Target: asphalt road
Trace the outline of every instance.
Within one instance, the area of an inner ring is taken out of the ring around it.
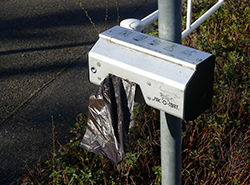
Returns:
[[[10,184],[14,179],[27,172],[25,165],[32,161],[37,162],[39,157],[46,158],[46,152],[50,152],[52,145],[52,131],[51,116],[53,116],[55,124],[56,138],[61,144],[66,142],[65,136],[68,132],[70,127],[74,126],[76,116],[80,113],[86,114],[88,103],[88,96],[97,88],[88,81],[87,53],[93,44],[98,38],[98,33],[90,22],[88,18],[76,0],[35,0],[2,0],[0,3],[0,142],[0,184],[5,185]],[[131,17],[140,19],[157,9],[157,0],[119,0],[119,10],[120,20]],[[105,30],[106,0],[84,0],[82,3],[95,25],[98,31],[100,32]],[[107,27],[111,27],[117,24],[117,15],[116,0],[109,0],[108,22]]]

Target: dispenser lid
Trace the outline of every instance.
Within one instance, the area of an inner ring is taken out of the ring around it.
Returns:
[[[152,36],[136,31],[125,28],[118,26],[116,26],[101,33],[99,36],[102,39],[109,40],[110,42],[118,44],[144,53],[150,55],[160,58],[191,69],[195,70],[199,64],[205,60],[212,55],[212,54],[201,51],[185,46]]]

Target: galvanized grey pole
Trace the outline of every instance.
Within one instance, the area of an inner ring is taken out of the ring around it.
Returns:
[[[160,111],[161,133],[161,158],[162,180],[162,185],[181,185],[181,121],[180,119],[165,113],[166,112]],[[158,0],[159,18],[158,16],[159,37],[176,43],[181,43],[182,39],[181,38],[181,19],[182,13],[181,6],[182,0]]]
[[[182,16],[182,9],[181,11],[182,4],[181,6],[182,1],[180,0],[158,0],[158,7],[159,13],[158,17],[159,33],[159,37],[167,40],[181,44],[182,38],[181,40],[181,36],[182,28],[181,30]]]
[[[161,163],[162,181],[162,185],[180,185],[181,183],[181,121],[180,119],[161,111],[160,114],[160,118],[161,126],[160,124],[161,136]]]

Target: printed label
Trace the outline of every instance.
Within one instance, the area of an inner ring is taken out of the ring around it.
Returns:
[[[130,34],[134,33],[133,32],[128,30],[125,30],[119,33],[119,35],[121,35],[125,37],[126,38],[128,38]]]
[[[157,103],[161,103],[162,104],[170,107],[175,109],[179,110],[179,108],[178,104],[176,104],[172,102],[171,102],[168,100],[157,97],[155,97],[151,100],[157,102]]]
[[[138,42],[143,40],[149,37],[143,35],[139,35],[135,37],[132,39]]]

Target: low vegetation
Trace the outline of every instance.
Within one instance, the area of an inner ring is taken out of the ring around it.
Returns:
[[[247,0],[227,0],[222,7],[197,29],[183,41],[183,44],[201,50],[214,54],[216,58],[213,101],[211,107],[203,114],[193,121],[182,121],[182,184],[223,184],[236,184],[245,185],[250,184],[250,74],[249,26],[250,4]],[[46,163],[39,162],[32,168],[28,168],[28,172],[13,183],[14,184],[102,184],[106,185],[113,184],[161,184],[160,149],[160,135],[159,112],[156,110],[145,105],[139,104],[134,111],[134,117],[135,127],[131,128],[129,136],[129,144],[126,157],[120,164],[116,166],[107,159],[101,157],[80,148],[79,144],[86,128],[86,121],[82,114],[78,115],[75,128],[71,129],[69,134],[70,142],[64,145],[59,144],[59,149],[52,148],[52,156],[47,159]],[[197,18],[213,5],[215,1],[204,0],[202,1],[194,0],[193,5],[193,17]],[[157,35],[157,23],[155,23],[155,30],[150,34]],[[183,10],[184,17],[183,24],[185,24],[185,10]]]

